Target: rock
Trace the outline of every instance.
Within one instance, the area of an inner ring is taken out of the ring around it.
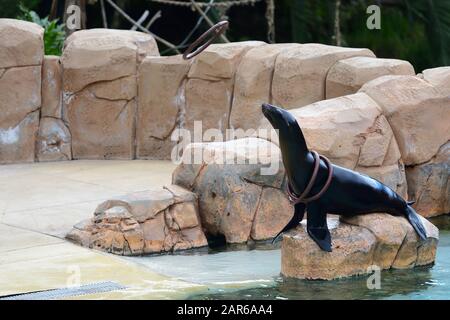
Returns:
[[[393,59],[383,59],[371,57],[351,57],[353,58],[344,59],[337,62],[332,66],[327,75],[326,82],[326,99],[342,96],[355,93],[360,89],[362,85],[369,81],[384,75],[415,75],[413,66],[408,61]]]
[[[445,95],[450,95],[450,67],[437,67],[439,68],[428,69],[424,70],[422,75],[423,79],[433,85]]]
[[[72,157],[71,152],[71,136],[69,131],[62,120],[45,117],[40,119],[37,141],[36,154],[38,161],[50,161],[71,160]]]
[[[219,132],[224,133],[227,127],[227,123],[233,89],[233,84],[230,79],[219,81],[213,81],[198,79],[188,79],[186,86],[186,108],[184,128],[192,132],[197,121],[199,128],[205,131],[209,129],[217,129]]]
[[[41,117],[46,117],[61,118],[62,114],[62,70],[61,65],[59,60],[59,56],[45,56],[42,67],[42,98]]]
[[[214,44],[210,46],[203,52],[195,58],[189,71],[186,86],[186,108],[184,126],[187,130],[193,131],[195,121],[201,121],[203,130],[212,129],[216,129],[223,133],[228,126],[233,94],[234,79],[237,68],[241,59],[249,49],[263,45],[265,42],[255,41],[248,41],[223,44]]]
[[[140,32],[108,29],[90,29],[76,32],[66,39],[64,52],[61,59],[63,71],[65,121],[68,125],[72,135],[73,159],[135,159],[135,144],[137,96],[137,72],[140,62],[148,55],[159,56],[156,43],[152,36]]]
[[[389,124],[375,101],[365,94],[358,93],[352,95],[321,101],[301,108],[290,110],[297,120],[301,127],[309,147],[326,156],[334,163],[350,169],[362,172],[379,179],[401,195],[406,197],[406,182],[404,168],[396,141]]]
[[[276,60],[272,86],[273,103],[287,109],[302,107],[308,104],[325,99],[325,86],[327,74],[330,68],[339,60],[357,56],[363,56],[374,57],[373,52],[367,49],[360,49],[339,47],[310,43],[289,49],[279,54]]]
[[[25,118],[16,125],[12,127],[0,128],[0,164],[23,162],[33,162],[35,157],[35,140],[37,131],[39,126],[39,111],[34,111],[25,116]]]
[[[29,162],[34,162],[35,145],[35,139],[39,124],[39,110],[41,103],[41,66],[30,66],[28,67],[12,67],[3,71],[0,80],[0,109],[2,113],[0,120],[0,163]]]
[[[261,121],[265,119],[261,112],[261,103],[271,103],[271,85],[275,61],[280,52],[284,51],[289,48],[298,47],[300,44],[267,44],[269,45],[258,46],[248,51],[241,60],[236,73],[232,106],[230,118],[230,125],[234,128],[241,128],[245,130],[258,128]]]
[[[207,233],[214,236],[223,235],[228,243],[243,243],[249,240],[260,240],[273,238],[290,219],[293,213],[293,207],[289,205],[286,196],[283,191],[284,170],[280,162],[280,156],[278,147],[266,140],[254,138],[245,138],[226,142],[200,143],[191,144],[184,150],[182,162],[173,173],[173,183],[181,186],[197,194],[199,201],[199,211],[203,226]],[[262,174],[261,169],[269,166],[273,160],[274,171],[267,175]]]
[[[0,79],[0,110],[2,111],[2,115],[0,119],[0,128],[5,129],[9,127],[14,127],[30,113],[39,109],[41,105],[41,66],[29,66],[27,67],[16,67],[10,68],[5,71]]]
[[[416,202],[413,206],[419,214],[425,217],[430,217],[450,213],[450,141],[442,146],[434,157],[426,163],[406,168],[406,176],[408,183],[408,189],[409,199]]]
[[[132,159],[134,156],[134,138],[133,129],[136,104],[135,100],[118,100],[98,99],[87,89],[71,97],[66,105],[66,122],[68,123],[72,137],[72,150],[74,159]]]
[[[156,191],[145,191],[132,194],[113,200],[106,201],[98,206],[92,219],[75,225],[73,229],[66,237],[70,240],[83,246],[121,255],[138,255],[152,253],[168,252],[206,246],[207,242],[202,230],[197,210],[197,197],[192,193],[177,186],[172,185]]]
[[[417,266],[428,265],[434,262],[439,234],[438,229],[424,218],[422,220],[427,231],[428,238],[424,241],[419,239],[409,222],[403,217],[396,217],[385,214],[367,214],[348,218],[341,217],[341,222],[334,218],[328,217],[328,224],[331,234],[333,251],[329,253],[321,250],[313,240],[307,234],[305,221],[294,230],[283,235],[282,246],[282,263],[281,272],[283,276],[291,278],[332,280],[338,278],[371,273],[371,269],[375,266],[381,269],[400,268],[411,268]]]
[[[78,92],[89,84],[96,82],[114,80],[119,78],[136,74],[137,66],[142,58],[147,55],[159,55],[158,49],[155,40],[151,35],[136,31],[105,29],[91,29],[76,31],[66,39],[64,51],[61,60],[64,70],[64,77],[63,82],[65,91],[72,93]]]
[[[43,41],[44,29],[37,24],[25,21],[12,19],[2,19],[0,21],[0,41],[1,45],[0,56],[0,68],[6,68],[24,66],[41,65],[44,54],[44,45]]]
[[[396,138],[405,165],[413,165],[423,163],[430,160],[436,153],[440,147],[450,139],[450,99],[440,91],[427,82],[415,76],[383,76],[366,83],[360,90],[368,95],[379,104],[391,126]]]
[[[223,44],[212,44],[193,60],[193,64],[189,71],[188,78],[194,78],[215,81],[232,78],[243,55],[249,50],[255,47],[264,45],[266,43],[259,41],[244,41],[242,42],[235,42]]]
[[[170,159],[171,150],[175,144],[171,139],[171,134],[179,122],[180,113],[185,110],[185,100],[184,93],[185,79],[190,67],[190,62],[182,59],[180,55],[176,56],[164,57],[147,57],[141,64],[139,70],[139,101],[137,117],[137,158]]]

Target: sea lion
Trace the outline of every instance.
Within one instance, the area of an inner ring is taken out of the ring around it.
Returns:
[[[308,149],[304,136],[298,123],[292,114],[285,110],[269,104],[262,104],[262,111],[273,127],[278,130],[279,144],[282,155],[282,159],[286,172],[290,193],[298,196],[302,194],[310,181],[316,160],[320,161],[315,182],[306,196],[310,198],[322,191],[327,183],[329,169],[327,165],[332,165],[331,180],[327,188],[319,198],[306,203],[299,203],[295,204],[294,216],[278,235],[274,238],[274,242],[280,234],[297,226],[303,218],[306,208],[307,214],[307,231],[310,236],[319,246],[322,250],[331,252],[331,237],[328,229],[326,217],[327,213],[348,216],[380,212],[384,212],[396,216],[405,216],[421,239],[426,239],[426,231],[416,211],[400,196],[390,188],[377,180],[368,176],[327,162],[322,159],[316,159],[313,152]]]

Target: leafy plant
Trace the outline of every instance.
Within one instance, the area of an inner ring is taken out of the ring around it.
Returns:
[[[48,17],[42,18],[34,11],[28,10],[22,6],[20,7],[23,14],[17,18],[28,21],[36,23],[44,28],[44,46],[46,55],[61,55],[64,42],[65,36],[64,24],[58,24],[58,19],[53,20],[49,21]]]

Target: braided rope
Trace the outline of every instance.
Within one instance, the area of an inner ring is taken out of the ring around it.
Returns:
[[[224,1],[212,3],[213,4],[202,2],[197,2],[197,5],[201,7],[228,7],[242,5],[253,5],[258,2],[263,1],[261,0],[232,0],[228,1]],[[189,1],[171,0],[149,0],[149,1],[157,3],[178,6],[191,7],[192,5],[193,4]]]

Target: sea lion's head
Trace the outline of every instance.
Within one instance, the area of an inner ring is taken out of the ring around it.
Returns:
[[[280,144],[287,143],[291,142],[304,144],[304,138],[299,125],[297,121],[293,115],[288,111],[278,107],[265,103],[262,106],[262,112],[271,124],[278,132]]]

